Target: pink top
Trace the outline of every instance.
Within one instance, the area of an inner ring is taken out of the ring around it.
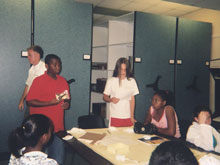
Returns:
[[[159,121],[157,121],[152,117],[151,123],[155,125],[156,127],[161,128],[166,128],[168,127],[167,122],[166,113],[165,113],[168,106],[165,106],[164,111]],[[178,121],[176,113],[173,108],[172,108],[175,114],[176,124],[176,132],[174,137],[178,138],[181,137],[179,129]],[[150,110],[151,116],[153,116],[154,110],[152,106],[151,105]]]

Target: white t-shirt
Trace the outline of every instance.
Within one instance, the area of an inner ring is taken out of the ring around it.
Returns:
[[[193,122],[193,123],[189,128],[187,134],[186,140],[196,145],[197,146],[209,151],[213,151],[220,152],[220,135],[211,125],[205,124],[198,124],[197,122]],[[217,145],[214,149],[213,144],[213,136],[214,136],[217,142]]]
[[[126,77],[124,80],[121,80],[121,86],[119,86],[119,78],[117,77],[112,77],[107,80],[107,81],[104,92],[102,92],[106,95],[108,95],[112,98],[113,97],[119,98],[120,99],[118,103],[116,104],[115,104],[111,102],[110,105],[110,117],[119,118],[121,119],[130,118],[130,103],[131,97],[136,95],[140,93],[139,92],[136,82],[133,78],[130,78],[129,81]]]
[[[44,74],[44,73],[47,69],[46,70],[45,63],[42,61],[38,61],[40,62],[36,65],[32,65],[30,69],[29,68],[28,77],[26,81],[26,85],[28,86],[28,92],[30,88],[34,79],[39,76]]]
[[[58,164],[54,159],[46,158],[48,157],[47,154],[44,153],[39,151],[33,151],[31,152],[25,153],[24,155],[19,158],[17,158],[13,155],[12,154],[9,161],[9,165],[58,165]]]

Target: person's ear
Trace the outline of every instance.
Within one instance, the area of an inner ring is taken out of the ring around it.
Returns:
[[[40,140],[42,144],[46,144],[49,140],[49,138],[48,134],[44,133],[46,134],[43,134]]]
[[[198,117],[194,117],[194,119],[197,123],[198,121]]]
[[[46,69],[48,69],[48,64],[45,64]]]
[[[41,57],[40,55],[37,51],[36,53],[37,57],[40,61]]]

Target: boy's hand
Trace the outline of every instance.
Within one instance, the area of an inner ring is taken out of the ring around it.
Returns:
[[[66,102],[64,101],[61,105],[63,109],[68,109],[70,104],[68,103],[70,102]]]
[[[59,103],[63,100],[58,100],[55,98],[50,101],[51,105],[54,105]]]

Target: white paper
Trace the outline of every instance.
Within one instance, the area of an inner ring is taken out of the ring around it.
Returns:
[[[70,135],[66,135],[66,136],[61,139],[68,141],[67,140],[73,139],[72,138],[74,137]]]

